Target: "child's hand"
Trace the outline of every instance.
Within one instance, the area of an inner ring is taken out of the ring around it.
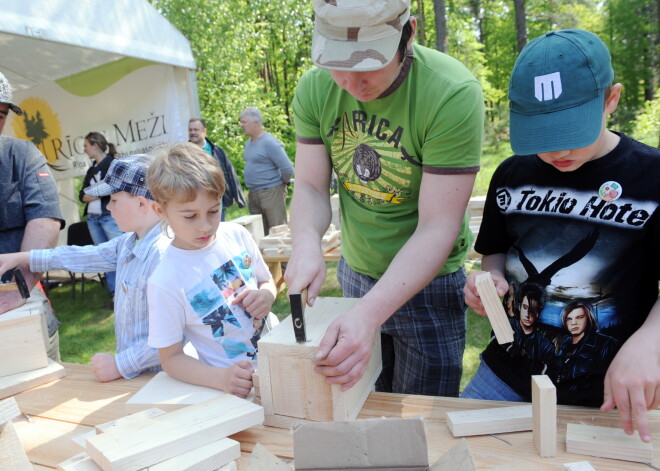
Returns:
[[[10,270],[17,267],[17,266],[29,263],[29,252],[19,252],[15,253],[0,254],[0,275],[1,275]]]
[[[237,304],[241,303],[244,310],[248,312],[253,318],[258,319],[264,318],[269,314],[275,298],[269,290],[265,289],[245,289],[235,296],[233,304]]]
[[[90,363],[94,373],[98,380],[102,382],[106,382],[121,378],[122,376],[117,367],[116,364],[114,355],[109,353],[97,353],[91,358]]]
[[[228,368],[221,368],[220,387],[224,391],[242,398],[246,398],[252,387],[252,375],[254,372],[251,361],[243,360],[235,364]]]
[[[476,277],[481,273],[485,273],[482,271],[472,273],[467,277],[464,289],[465,303],[475,312],[483,316],[487,316],[485,309],[477,291],[475,283]],[[503,296],[508,290],[508,283],[505,278],[491,272],[492,278],[495,284],[496,289],[498,296]]]

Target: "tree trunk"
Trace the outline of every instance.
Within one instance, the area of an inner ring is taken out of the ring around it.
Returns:
[[[436,49],[441,52],[446,52],[446,48],[447,28],[445,10],[445,4],[444,0],[434,0],[435,23],[436,27]]]
[[[517,47],[519,52],[523,49],[527,42],[526,21],[525,0],[513,0],[514,5],[515,9],[515,24],[517,36]]]
[[[416,38],[417,36],[417,41],[420,45],[424,46],[426,45],[425,38],[425,19],[423,5],[423,0],[417,0],[417,31]]]

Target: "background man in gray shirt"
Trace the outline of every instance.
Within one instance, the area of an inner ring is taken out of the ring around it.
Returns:
[[[244,160],[245,158],[244,175],[245,183],[249,190],[248,199],[248,206],[250,214],[262,214],[264,231],[267,236],[271,227],[288,223],[286,205],[287,186],[294,172],[294,168],[285,151],[282,143],[262,128],[263,117],[256,107],[248,107],[240,114],[240,121],[243,132],[250,138],[245,142]]]

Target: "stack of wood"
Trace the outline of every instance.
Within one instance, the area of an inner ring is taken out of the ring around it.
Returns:
[[[292,249],[292,236],[288,225],[278,225],[270,228],[269,235],[262,238],[259,243],[260,248],[264,257],[290,256]],[[336,229],[334,224],[330,224],[321,241],[323,254],[340,245],[341,241],[340,236],[340,232]]]
[[[46,347],[49,343],[48,333],[45,319],[43,303],[39,301],[30,301],[24,305],[0,316],[0,398],[4,398],[62,377],[66,374],[64,368],[58,363],[48,358]]]
[[[244,215],[230,221],[231,222],[236,223],[246,228],[250,233],[257,244],[259,244],[264,235],[263,219],[261,215]]]
[[[85,451],[58,465],[58,469],[65,471],[93,471],[97,470],[112,471],[129,471],[145,469],[166,471],[203,470],[235,469],[234,461],[240,457],[240,444],[228,436],[263,423],[264,415],[262,407],[229,394],[224,394],[219,397],[168,412],[153,407],[96,427],[96,434],[84,438],[83,444]]]

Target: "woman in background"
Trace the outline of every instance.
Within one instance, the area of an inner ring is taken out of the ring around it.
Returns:
[[[98,245],[116,237],[123,233],[118,227],[107,208],[111,196],[98,197],[85,194],[83,189],[103,180],[116,153],[116,149],[114,145],[108,142],[104,135],[98,132],[90,132],[85,136],[84,145],[84,151],[92,160],[92,165],[86,173],[79,195],[80,201],[87,204],[84,213],[87,217],[87,224],[94,245]],[[110,272],[105,274],[108,289],[114,297],[115,283],[115,272]]]

